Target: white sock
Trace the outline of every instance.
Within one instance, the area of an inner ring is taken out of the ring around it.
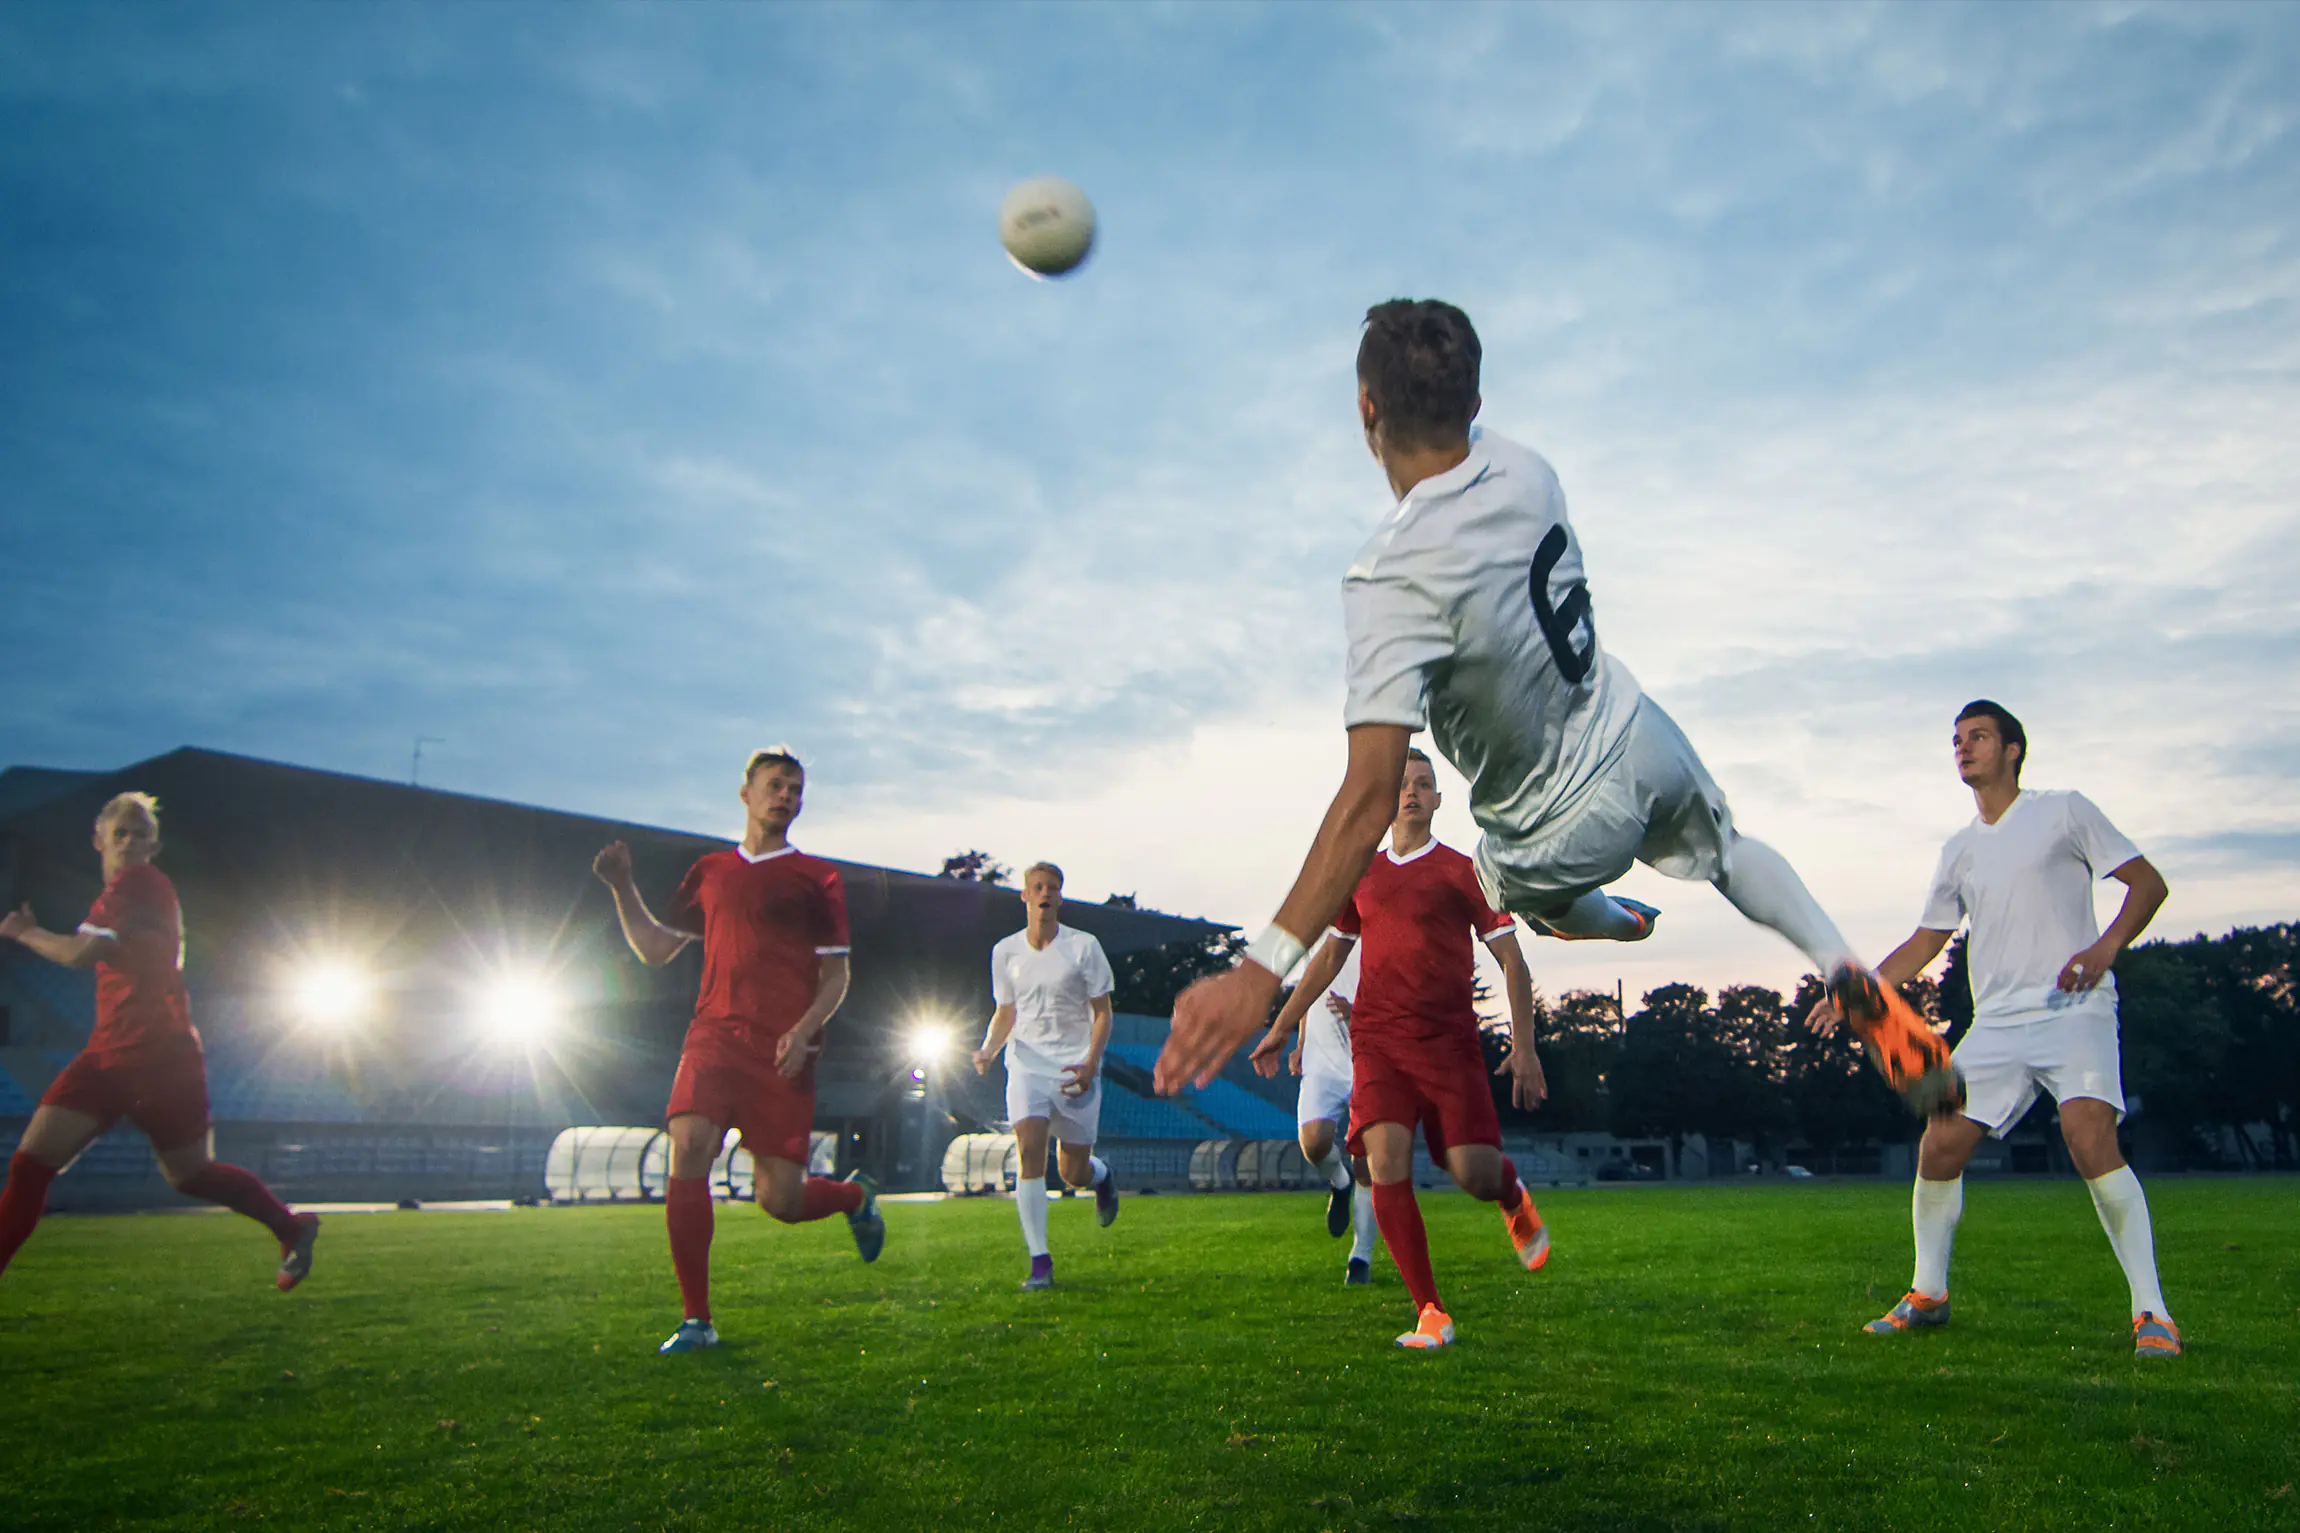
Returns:
[[[2129,1164],[2086,1183],[2101,1222],[2129,1284],[2133,1317],[2146,1313],[2169,1319],[2158,1281],[2154,1252],[2151,1220],[2142,1187]]]
[[[1857,961],[1835,924],[1823,912],[1791,865],[1776,850],[1753,838],[1736,835],[1730,852],[1731,872],[1714,885],[1745,917],[1778,933],[1801,951],[1825,977],[1843,963]]]
[[[1048,1254],[1047,1229],[1048,1210],[1047,1179],[1042,1175],[1035,1178],[1018,1178],[1015,1191],[1015,1205],[1028,1252],[1033,1258]]]
[[[1098,1187],[1109,1179],[1110,1173],[1107,1163],[1097,1156],[1090,1156],[1090,1186]]]
[[[1542,924],[1559,933],[1575,936],[1625,941],[1637,939],[1646,929],[1644,920],[1602,891],[1591,891],[1580,896],[1562,911],[1537,917]]]
[[[1353,1247],[1350,1259],[1371,1261],[1378,1235],[1372,1188],[1369,1180],[1360,1180],[1356,1185],[1353,1197]]]
[[[1323,1159],[1310,1159],[1309,1164],[1326,1182],[1330,1189],[1340,1190],[1350,1186],[1350,1177],[1345,1157],[1331,1148]]]
[[[1948,1274],[1955,1231],[1961,1216],[1963,1201],[1963,1180],[1962,1176],[1946,1181],[1929,1180],[1920,1175],[1915,1182],[1912,1205],[1916,1257],[1911,1289],[1935,1300],[1947,1297]]]

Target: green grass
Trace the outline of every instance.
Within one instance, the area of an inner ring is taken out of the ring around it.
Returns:
[[[2165,1280],[2192,1350],[2169,1365],[2132,1360],[2121,1277],[2074,1181],[1972,1185],[1959,1250],[1954,1328],[1881,1341],[1856,1330],[1896,1298],[1908,1271],[1906,1189],[1888,1185],[1551,1192],[1541,1198],[1559,1245],[1547,1272],[1519,1273],[1494,1213],[1455,1194],[1424,1194],[1438,1271],[1462,1339],[1439,1355],[1404,1354],[1389,1344],[1411,1317],[1385,1258],[1375,1289],[1346,1290],[1313,1197],[1134,1198],[1109,1232],[1077,1201],[1051,1211],[1060,1288],[1024,1296],[1014,1216],[1003,1201],[890,1206],[887,1255],[861,1267],[840,1222],[785,1229],[744,1208],[720,1210],[716,1307],[727,1346],[683,1359],[652,1355],[678,1315],[658,1209],[342,1215],[329,1220],[314,1279],[293,1296],[271,1292],[269,1241],[235,1217],[58,1218],[43,1226],[0,1283],[0,1522],[10,1527],[871,1528],[1763,1528],[2300,1527],[2300,1224],[2291,1180],[2166,1180],[2150,1185]]]

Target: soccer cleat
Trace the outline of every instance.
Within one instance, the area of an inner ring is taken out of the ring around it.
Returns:
[[[293,1233],[290,1238],[281,1242],[281,1259],[276,1278],[277,1289],[284,1292],[295,1288],[310,1274],[314,1248],[321,1221],[317,1215],[306,1213],[295,1216]]]
[[[2182,1356],[2183,1346],[2177,1326],[2167,1318],[2147,1311],[2133,1320],[2135,1351],[2136,1358],[2161,1358]]]
[[[1607,895],[1609,899],[1639,920],[1640,928],[1634,935],[1618,938],[1606,938],[1593,934],[1564,932],[1553,928],[1533,917],[1526,917],[1541,934],[1563,941],[1571,942],[1595,940],[1609,940],[1625,942],[1640,942],[1651,936],[1661,911],[1656,907],[1618,895]]]
[[[1539,1270],[1549,1259],[1551,1244],[1546,1226],[1541,1220],[1533,1201],[1520,1182],[1519,1187],[1520,1198],[1517,1210],[1503,1215],[1506,1227],[1521,1263],[1529,1271]]]
[[[683,1321],[670,1337],[658,1347],[659,1355],[683,1353],[715,1346],[720,1341],[711,1321],[689,1318]]]
[[[1454,1326],[1449,1317],[1435,1304],[1422,1306],[1416,1329],[1396,1337],[1397,1346],[1412,1349],[1433,1349],[1449,1345],[1455,1340]]]
[[[1119,1214],[1120,1196],[1116,1184],[1114,1171],[1106,1171],[1102,1181],[1094,1185],[1094,1189],[1099,1225],[1106,1228],[1114,1223]]]
[[[1050,1289],[1053,1285],[1053,1266],[1050,1254],[1033,1256],[1029,1274],[1021,1286],[1024,1291],[1036,1291]]]
[[[862,1188],[865,1197],[860,1208],[846,1215],[861,1258],[865,1263],[874,1262],[881,1253],[885,1240],[885,1222],[877,1207],[879,1186],[875,1178],[858,1169],[847,1176],[845,1180]]]
[[[1956,1110],[1965,1103],[1963,1082],[1945,1041],[1922,1020],[1896,991],[1882,984],[1874,973],[1850,963],[1839,966],[1828,979],[1828,994],[1860,1040],[1874,1065],[1912,1113],[1923,1118]]]
[[[1887,1313],[1862,1327],[1866,1333],[1879,1335],[1894,1334],[1911,1330],[1944,1327],[1950,1322],[1950,1302],[1945,1295],[1937,1300],[1912,1290]]]
[[[1330,1188],[1328,1206],[1326,1212],[1326,1227],[1330,1237],[1339,1238],[1350,1230],[1354,1185],[1346,1182],[1341,1188]]]
[[[1372,1283],[1370,1260],[1353,1257],[1348,1260],[1345,1277],[1345,1286],[1366,1286]]]

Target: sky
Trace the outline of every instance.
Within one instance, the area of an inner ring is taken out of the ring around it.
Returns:
[[[1485,341],[1484,420],[1555,464],[1585,546],[1602,640],[1688,731],[1746,829],[1781,848],[1872,959],[1909,931],[1941,841],[1973,812],[1946,749],[1957,708],[1993,696],[2029,726],[2029,786],[2081,788],[2167,872],[2166,936],[2300,914],[2300,6],[912,6],[34,4],[0,10],[0,764],[109,768],[187,744],[402,780],[419,736],[427,785],[686,829],[737,833],[736,775],[753,745],[789,741],[811,764],[800,843],[827,855],[930,871],[961,848],[1065,865],[1071,890],[1259,928],[1285,893],[1342,765],[1340,573],[1392,502],[1356,430],[1353,357],[1364,308],[1401,294],[1461,303]],[[1651,942],[1535,946],[1542,988],[1794,982],[1802,961],[1702,889],[1637,870],[1620,887],[1666,911]],[[1072,279],[1037,283],[1008,265],[994,234],[1002,192],[1038,173],[1076,180],[1099,209],[1098,251]],[[1466,850],[1476,833],[1455,790],[1437,829]]]

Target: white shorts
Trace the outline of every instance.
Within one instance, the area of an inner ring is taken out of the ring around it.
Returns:
[[[1007,1110],[1011,1124],[1030,1118],[1048,1118],[1052,1135],[1059,1143],[1090,1147],[1096,1142],[1103,1083],[1098,1075],[1083,1095],[1070,1096],[1065,1089],[1070,1080],[1069,1076],[1009,1069],[1007,1080]]]
[[[1305,1073],[1301,1080],[1298,1102],[1298,1123],[1305,1126],[1315,1122],[1328,1121],[1346,1125],[1349,1111],[1352,1086],[1351,1077],[1321,1073]]]
[[[1642,698],[1621,747],[1598,781],[1563,815],[1520,840],[1487,832],[1478,845],[1474,865],[1486,897],[1497,909],[1537,917],[1615,881],[1639,861],[1672,878],[1710,883],[1726,874],[1734,834],[1729,806],[1684,734],[1656,702]]]
[[[1962,1113],[2000,1138],[2018,1123],[2042,1089],[2058,1103],[2075,1098],[2093,1098],[2110,1104],[2121,1122],[2125,1112],[2120,1065],[2119,1032],[2115,1016],[2100,1007],[2060,1014],[2036,1013],[2022,1019],[1990,1021],[1973,1026],[1952,1054],[1964,1076],[1968,1098]]]

